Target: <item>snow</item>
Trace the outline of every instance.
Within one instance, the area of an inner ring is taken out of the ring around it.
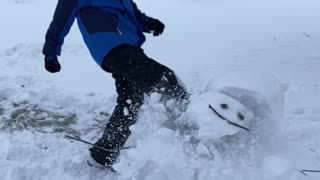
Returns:
[[[270,157],[266,157],[263,162],[263,168],[265,171],[273,176],[279,176],[287,171],[288,171],[289,164],[288,160],[280,158],[276,156],[268,156]]]
[[[1,34],[0,51],[0,178],[5,180],[46,179],[130,179],[159,180],[178,179],[193,180],[226,179],[267,180],[288,179],[295,180],[320,178],[320,173],[307,173],[308,177],[297,170],[320,170],[320,50],[320,26],[316,21],[320,16],[318,0],[223,0],[201,1],[179,0],[146,1],[136,0],[141,10],[166,22],[165,34],[156,39],[149,35],[144,48],[149,56],[170,67],[176,72],[192,94],[191,106],[178,120],[186,134],[181,134],[163,125],[170,125],[170,114],[167,109],[174,108],[173,101],[166,104],[159,103],[161,97],[158,93],[146,98],[146,102],[142,108],[138,123],[130,128],[134,132],[126,145],[134,148],[123,150],[119,162],[114,167],[122,174],[118,177],[103,170],[90,167],[85,163],[88,156],[88,145],[65,138],[65,134],[80,135],[83,139],[93,142],[100,137],[116,102],[114,82],[111,76],[100,69],[91,58],[75,25],[66,40],[60,60],[62,71],[56,75],[45,72],[41,51],[46,30],[51,20],[56,0],[3,0],[0,9]],[[254,116],[249,123],[250,132],[230,126],[211,114],[207,106],[213,96],[220,93],[236,99],[252,112]],[[198,142],[194,142],[193,136],[197,136],[197,127],[202,132],[206,129],[208,133],[199,134]]]

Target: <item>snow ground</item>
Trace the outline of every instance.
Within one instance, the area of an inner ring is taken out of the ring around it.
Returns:
[[[150,15],[163,19],[167,26],[165,34],[159,38],[148,36],[148,40],[144,47],[150,56],[174,69],[194,95],[222,86],[244,87],[258,92],[268,99],[268,105],[277,113],[274,126],[264,126],[258,134],[250,134],[240,133],[237,142],[229,142],[227,138],[215,143],[224,148],[223,153],[215,152],[214,161],[199,155],[209,153],[202,145],[197,150],[198,154],[189,153],[182,140],[169,130],[159,128],[159,123],[166,118],[166,113],[153,97],[144,107],[140,122],[136,128],[137,148],[124,152],[117,168],[122,173],[121,180],[136,174],[136,179],[197,179],[201,180],[218,179],[262,179],[266,180],[289,179],[295,180],[306,179],[320,179],[320,174],[310,173],[306,176],[296,170],[305,169],[320,169],[320,82],[320,25],[315,22],[320,16],[318,0],[263,0],[259,1],[247,0],[184,1],[180,0],[144,1],[135,1]],[[3,0],[0,10],[1,33],[0,54],[0,138],[2,143],[0,147],[0,171],[1,179],[15,180],[34,179],[114,179],[105,171],[88,167],[85,162],[89,146],[63,138],[65,134],[81,135],[85,139],[93,141],[99,137],[112,110],[115,100],[113,81],[110,76],[99,69],[91,59],[75,26],[67,38],[60,61],[62,65],[62,71],[57,74],[50,74],[44,71],[41,50],[46,29],[50,21],[56,0]],[[286,90],[283,98],[280,93],[270,94],[279,83],[270,76],[275,76],[280,82],[281,89]],[[256,136],[263,136],[268,140],[259,142],[248,142],[248,140],[261,140]],[[155,162],[148,166],[142,167],[149,158]],[[141,131],[148,128],[155,131]],[[240,76],[244,71],[247,76]],[[260,74],[271,74],[269,77]]]

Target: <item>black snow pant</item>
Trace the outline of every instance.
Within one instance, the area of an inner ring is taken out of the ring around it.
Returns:
[[[117,100],[117,104],[111,117],[110,118],[102,137],[94,145],[108,149],[118,149],[124,146],[124,145],[131,133],[129,127],[135,123],[141,106],[144,100],[144,93],[158,92],[162,94],[162,97],[169,99],[173,98],[179,101],[188,101],[189,96],[184,87],[179,82],[174,72],[165,66],[160,64],[152,59],[146,56],[141,48],[129,45],[122,45],[113,49],[105,58],[102,67],[105,71],[110,72],[115,80],[116,88],[118,95]],[[111,152],[104,151],[94,146],[90,148],[90,153],[93,159],[103,165],[110,166],[115,163],[117,158],[120,154],[119,150]]]

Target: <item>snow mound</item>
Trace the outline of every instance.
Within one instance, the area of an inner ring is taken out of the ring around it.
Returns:
[[[134,177],[138,179],[149,179],[150,176],[157,180],[170,179],[182,179],[191,180],[195,178],[201,180],[205,180],[218,177],[230,177],[235,174],[240,177],[247,176],[238,170],[239,166],[246,168],[254,168],[253,165],[262,166],[270,171],[270,161],[266,160],[264,165],[259,163],[258,159],[263,158],[262,152],[277,134],[277,130],[274,127],[274,122],[282,120],[279,115],[283,113],[283,107],[284,91],[281,83],[270,75],[257,75],[255,80],[249,83],[249,79],[244,79],[244,75],[241,80],[247,82],[242,85],[234,82],[240,75],[234,76],[230,75],[218,80],[211,80],[208,84],[207,88],[202,93],[196,94],[192,94],[190,103],[186,112],[182,113],[178,119],[171,119],[170,112],[174,112],[168,104],[161,103],[159,94],[153,94],[148,98],[142,108],[137,124],[131,128],[133,133],[128,143],[136,147],[136,148],[128,150],[121,155],[120,162],[114,166],[125,178]],[[224,102],[228,104],[232,107],[225,115],[230,119],[237,118],[235,112],[242,111],[244,115],[249,117],[247,121],[242,122],[238,120],[238,125],[247,126],[250,132],[235,126],[229,124],[214,113],[208,106],[210,103],[218,112],[222,110],[220,105]],[[280,174],[286,170],[280,172],[274,171],[273,174]],[[258,81],[264,87],[259,87]],[[168,121],[173,123],[168,127]],[[280,101],[275,102],[275,98]]]

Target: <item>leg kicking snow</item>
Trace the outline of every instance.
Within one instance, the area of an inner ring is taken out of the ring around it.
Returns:
[[[128,45],[117,47],[110,55],[106,57],[103,68],[107,71],[112,73],[115,80],[117,92],[118,93],[117,104],[111,117],[107,125],[103,135],[94,145],[108,149],[118,149],[123,147],[131,133],[129,127],[136,123],[139,110],[143,102],[145,93],[157,92],[163,95],[163,99],[174,99],[179,102],[188,101],[188,95],[183,86],[179,84],[178,80],[173,71],[166,67],[147,57],[141,49]],[[93,146],[90,150],[92,158],[102,165],[111,166],[117,161],[120,151],[108,152]]]

